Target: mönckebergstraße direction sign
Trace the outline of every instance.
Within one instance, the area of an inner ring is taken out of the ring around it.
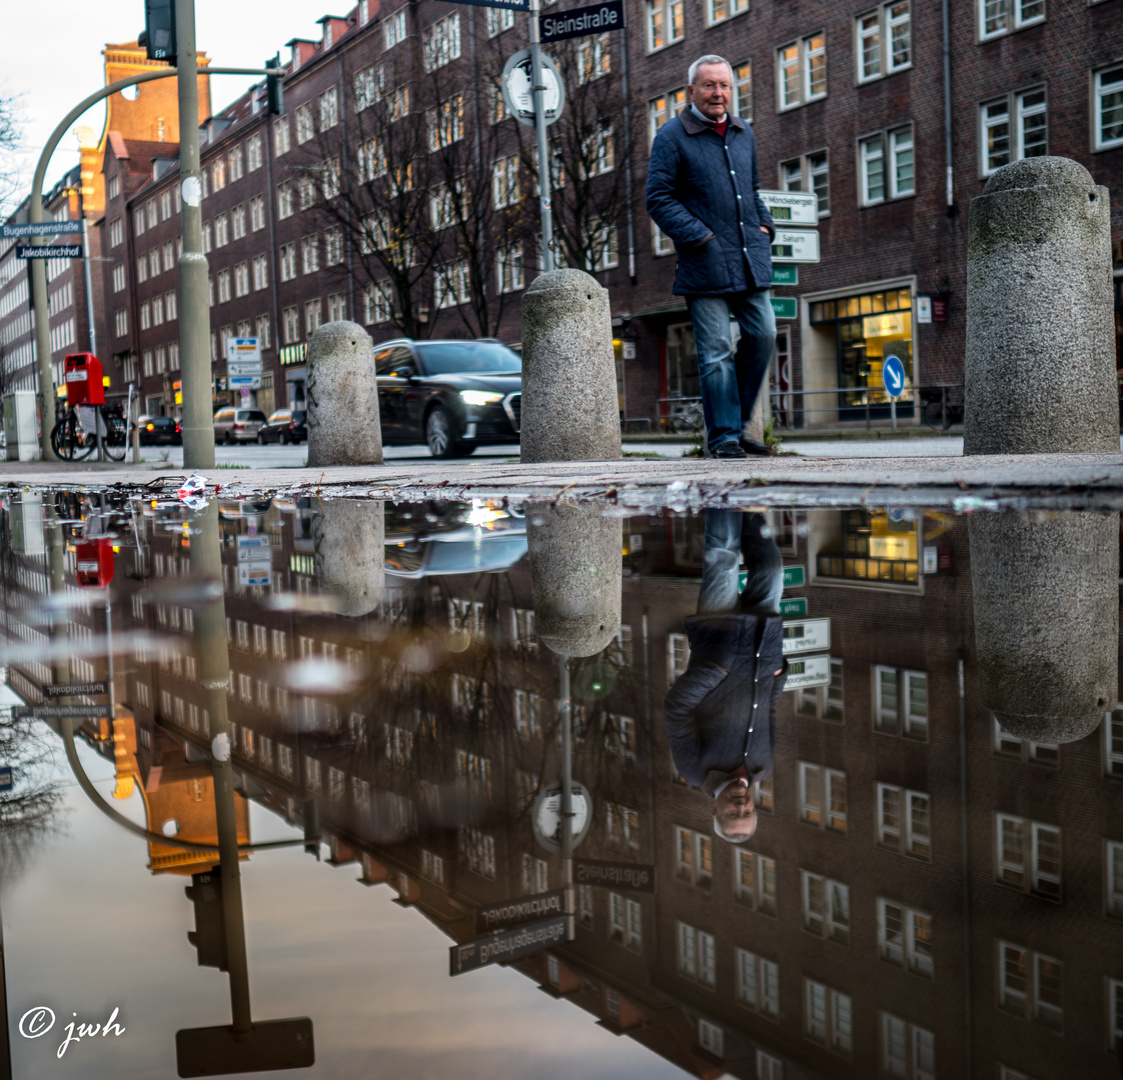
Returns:
[[[71,245],[16,245],[15,258],[26,259],[40,258],[44,259],[59,258],[80,258],[84,257],[83,249],[81,244]]]
[[[562,12],[554,12],[540,15],[541,40],[543,44],[570,38],[593,35],[612,30],[622,29],[627,25],[623,0],[605,0],[601,3]]]
[[[82,221],[52,221],[36,223],[7,223],[0,226],[0,238],[9,239],[37,236],[82,234]]]
[[[492,964],[511,960],[566,941],[569,916],[562,916],[532,924],[522,928],[491,936],[475,942],[450,947],[450,975],[454,976],[464,972]]]

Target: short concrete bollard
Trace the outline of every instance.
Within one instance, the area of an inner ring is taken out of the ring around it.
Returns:
[[[381,501],[367,500],[334,499],[323,503],[321,511],[313,518],[314,568],[319,587],[338,598],[338,613],[350,617],[365,615],[376,607],[383,595],[385,568],[385,527],[384,506]]]
[[[523,386],[521,412],[521,461],[526,462],[613,460],[621,458],[621,436],[608,291],[586,272],[572,269],[559,269],[540,275],[523,294]]]
[[[325,323],[309,339],[307,350],[307,397],[308,463],[310,467],[349,465],[383,464],[379,406],[372,341],[364,328],[347,320]]]
[[[965,423],[964,452],[968,455],[1120,451],[1116,381],[1108,189],[1094,184],[1088,171],[1074,160],[1058,157],[1033,157],[999,168],[970,207],[968,250]]]
[[[978,677],[982,705],[995,714],[1002,729],[1017,737],[1039,742],[1056,743],[1076,741],[1093,731],[1118,701],[1119,515],[1061,514],[975,514],[968,519]]]
[[[543,644],[556,654],[567,657],[590,657],[602,651],[620,631],[622,586],[622,520],[602,516],[599,508],[570,506],[546,507],[527,507],[527,539],[536,632]]]

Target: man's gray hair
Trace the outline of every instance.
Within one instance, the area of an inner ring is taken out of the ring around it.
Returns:
[[[732,65],[725,58],[715,54],[707,54],[697,59],[689,66],[688,73],[688,85],[694,85],[697,72],[701,65],[720,64],[728,67],[732,77]]]
[[[755,835],[757,821],[754,818],[754,826],[751,832],[746,835],[736,835],[727,833],[723,825],[718,817],[714,814],[713,819],[713,831],[718,837],[731,844],[740,845],[747,843]]]

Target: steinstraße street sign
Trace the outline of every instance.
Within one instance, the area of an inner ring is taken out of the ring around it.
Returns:
[[[565,915],[565,889],[560,889],[542,893],[515,898],[476,908],[476,933],[486,933],[497,930],[514,928],[552,916]]]
[[[783,625],[783,634],[782,650],[784,656],[830,649],[830,619],[826,618],[786,621]]]
[[[802,657],[790,661],[784,689],[788,691],[830,684],[830,656],[825,654]]]
[[[24,223],[15,224],[11,223],[0,225],[0,238],[9,239],[37,236],[70,235],[82,234],[82,221],[61,221],[59,222]]]
[[[654,893],[655,889],[655,869],[653,865],[574,858],[573,863],[574,881],[578,884],[586,884],[630,891]]]
[[[84,258],[82,244],[71,244],[57,245],[16,245],[15,257],[21,259]]]
[[[521,123],[527,126],[535,126],[532,86],[532,62],[530,49],[524,49],[512,55],[506,63],[501,78],[501,87],[507,109]],[[564,82],[553,60],[543,52],[541,59],[543,83],[545,87],[543,95],[543,112],[546,125],[551,125],[557,120],[565,106],[565,91]]]
[[[565,39],[591,35],[626,28],[626,11],[623,0],[604,0],[603,3],[540,16],[541,40],[543,44]]]
[[[107,683],[103,681],[95,681],[91,682],[65,684],[55,683],[46,683],[43,688],[44,694],[49,698],[77,695],[104,694],[108,693]]]
[[[499,934],[474,942],[450,947],[449,953],[451,977],[490,964],[508,961],[568,940],[567,929],[570,917],[564,915]]]

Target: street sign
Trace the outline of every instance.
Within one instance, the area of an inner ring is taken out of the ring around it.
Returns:
[[[786,617],[792,617],[805,616],[807,612],[807,600],[803,597],[795,598],[781,599],[779,606],[779,615]]]
[[[0,767],[0,792],[5,791],[9,791],[13,786],[13,772],[10,766]]]
[[[775,318],[780,319],[793,319],[797,318],[798,303],[796,298],[786,297],[770,297],[770,301]]]
[[[586,884],[630,891],[655,893],[655,866],[653,865],[574,858],[573,863],[574,882],[578,884]]]
[[[882,378],[886,392],[894,400],[900,396],[904,388],[905,373],[903,365],[900,359],[893,354],[885,358],[882,369]]]
[[[0,238],[9,239],[35,236],[66,235],[81,234],[83,230],[82,221],[60,221],[56,222],[43,222],[34,224],[28,223],[18,224],[8,223],[0,226]]]
[[[227,337],[225,341],[225,347],[227,363],[260,366],[262,358],[259,341],[256,337],[242,338]]]
[[[777,227],[784,225],[807,225],[817,227],[819,222],[817,194],[809,193],[758,190],[758,194],[768,209]]]
[[[540,845],[550,852],[557,854],[561,852],[561,784],[556,782],[548,787],[536,798],[532,812],[532,824],[535,836]],[[574,847],[585,837],[592,822],[592,801],[586,789],[579,783],[573,782],[572,787],[572,807],[574,815],[572,823],[572,843]]]
[[[108,705],[32,705],[30,706],[14,706],[11,711],[12,717],[16,719],[22,718],[31,719],[88,718],[94,719],[107,718]]]
[[[77,695],[102,694],[108,694],[107,682],[102,681],[95,681],[91,682],[65,684],[53,683],[45,684],[43,688],[44,693],[48,698]]]
[[[451,977],[490,964],[508,961],[568,940],[569,916],[562,915],[558,917],[485,938],[479,941],[450,947],[449,953]]]
[[[789,588],[802,587],[805,582],[805,568],[801,565],[795,566],[785,566],[783,569],[783,588]]]
[[[521,123],[527,126],[534,126],[534,107],[532,91],[532,65],[530,49],[523,49],[511,56],[506,63],[501,78],[501,86],[507,110]],[[543,95],[543,110],[546,125],[551,125],[557,120],[565,106],[565,91],[564,82],[553,60],[543,53],[541,57],[543,83],[545,87]]]
[[[558,890],[506,900],[476,909],[476,933],[486,933],[497,930],[515,928],[551,916],[565,915],[565,889]]]
[[[826,654],[802,657],[790,661],[784,688],[787,691],[829,685],[831,680],[830,675],[830,656]]]
[[[596,34],[626,28],[626,11],[623,0],[603,0],[605,2],[558,13],[540,16],[541,42],[545,44],[559,40]]]
[[[785,656],[828,649],[830,645],[830,618],[825,618],[787,621],[783,624],[783,636],[782,651]]]
[[[237,557],[239,562],[271,561],[272,554],[269,536],[247,536],[237,536]]]
[[[773,262],[811,264],[820,262],[819,231],[810,229],[796,229],[778,227],[772,242],[771,255]]]
[[[15,257],[21,259],[84,258],[83,249],[81,243],[71,245],[16,245]]]
[[[257,389],[261,388],[263,378],[259,375],[250,375],[230,376],[227,380],[227,384],[231,390],[246,388],[253,389]]]
[[[798,265],[785,265],[783,266],[773,266],[771,284],[774,286],[794,286],[798,285]]]
[[[312,1067],[315,1063],[313,1024],[309,1018],[289,1018],[280,1020],[254,1020],[248,1032],[236,1032],[231,1024],[176,1031],[177,1076],[184,1078],[255,1072],[261,1072]]]
[[[501,8],[507,8],[522,11],[530,11],[530,4],[529,0],[449,0],[449,2],[465,4],[472,6],[479,6]]]

